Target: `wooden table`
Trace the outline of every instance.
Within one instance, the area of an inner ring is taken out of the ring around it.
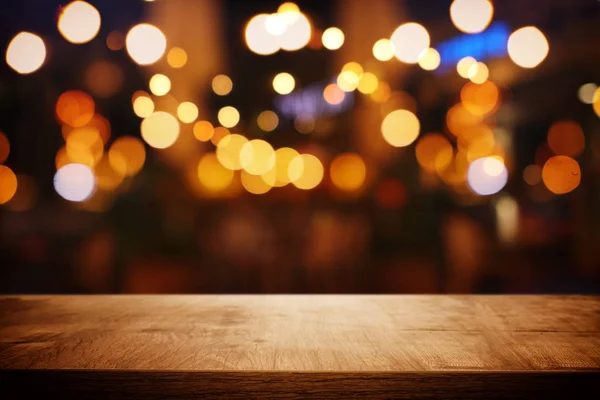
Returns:
[[[201,399],[308,398],[331,399],[426,399],[499,399],[600,398],[600,297],[573,296],[361,296],[348,295],[272,296],[172,296],[0,296],[0,399]]]

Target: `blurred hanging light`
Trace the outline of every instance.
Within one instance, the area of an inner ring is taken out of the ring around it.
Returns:
[[[395,110],[386,115],[381,125],[381,131],[386,142],[395,147],[404,147],[409,145],[417,139],[420,129],[420,124],[418,118],[411,112],[407,110]]]
[[[188,58],[187,54],[184,49],[177,47],[173,47],[175,48],[170,49],[167,55],[167,63],[173,68],[179,69],[186,65]]]
[[[67,91],[60,95],[56,104],[56,115],[60,121],[73,127],[81,127],[89,123],[95,115],[95,104],[93,98],[84,92],[75,90],[70,91]]]
[[[230,169],[225,168],[219,161],[214,152],[204,154],[198,163],[197,170],[198,178],[202,186],[207,190],[214,193],[223,191],[230,186],[234,178],[234,172]]]
[[[300,154],[295,150],[288,147],[284,147],[276,150],[275,152],[276,160],[276,164],[274,169],[275,173],[275,181],[274,186],[279,187],[285,186],[290,182],[290,178],[288,172],[290,162]]]
[[[299,50],[306,46],[309,42],[311,37],[311,25],[307,17],[302,12],[293,12],[289,11],[282,14],[288,23],[288,25],[284,33],[280,37],[279,35],[281,49],[288,51],[294,51]]]
[[[183,102],[178,105],[177,110],[177,115],[180,121],[184,123],[191,123],[195,121],[198,117],[199,111],[197,107],[194,103],[190,102]]]
[[[13,171],[8,167],[0,164],[0,204],[4,204],[13,198],[17,190],[18,183],[17,178]]]
[[[487,115],[495,111],[498,106],[500,99],[500,93],[498,88],[492,81],[487,81],[481,84],[467,83],[462,89],[460,94],[462,106],[473,115],[480,116]]]
[[[214,93],[220,96],[224,96],[228,94],[232,91],[233,85],[232,80],[226,75],[221,74],[214,77],[212,81],[212,88]]]
[[[276,92],[280,94],[285,95],[291,93],[294,89],[295,85],[295,81],[294,77],[290,74],[285,72],[283,72],[276,75],[273,80],[273,87]]]
[[[581,102],[585,104],[593,104],[594,102],[594,96],[598,87],[596,84],[592,83],[586,83],[579,88],[578,92],[578,96]]]
[[[538,28],[531,26],[527,26],[514,31],[509,37],[507,46],[509,55],[514,63],[524,68],[533,68],[539,65],[547,56],[549,52],[549,45],[547,40],[543,33]]]
[[[326,86],[323,92],[323,97],[326,102],[330,104],[335,105],[339,104],[344,101],[345,96],[345,92],[339,88],[338,84],[333,83]]]
[[[542,180],[542,168],[537,165],[533,164],[527,166],[523,171],[523,180],[528,184],[532,186],[539,184]]]
[[[391,36],[390,40],[394,47],[394,54],[400,61],[411,64],[417,63],[421,55],[430,45],[430,38],[428,32],[422,25],[412,22],[410,23],[406,23],[398,27]]]
[[[142,168],[144,164],[146,156],[146,151],[143,142],[136,137],[130,136],[122,136],[114,141],[109,150],[108,155],[109,162],[112,168],[125,176],[132,176],[137,174]]]
[[[592,98],[593,104],[593,108],[598,117],[600,117],[600,88],[598,88],[595,92]]]
[[[504,188],[508,179],[508,173],[503,161],[495,157],[486,157],[475,160],[468,166],[467,181],[470,189],[476,194],[483,196],[491,195],[497,193]]]
[[[66,200],[74,202],[80,202],[89,198],[94,192],[96,185],[95,177],[93,172],[88,166],[80,164],[68,164],[58,169],[54,177],[54,187],[57,193]]]
[[[452,21],[456,28],[463,32],[472,34],[481,32],[487,28],[491,21],[494,13],[494,8],[490,0],[454,0],[450,7],[450,16]]]
[[[276,162],[276,155],[274,150],[270,144],[263,140],[255,139],[245,144],[240,151],[240,163],[243,169],[247,172],[254,175],[261,175],[266,173],[274,167]]]
[[[288,176],[293,185],[302,190],[309,190],[318,186],[321,182],[324,176],[324,169],[323,165],[319,159],[313,155],[309,154],[303,154],[295,157],[290,161],[288,168]]]
[[[569,120],[564,120],[553,123],[548,132],[547,139],[548,147],[557,155],[563,155],[573,157],[580,155],[583,151],[585,146],[585,139],[583,131],[581,127],[577,122]]]
[[[446,169],[452,161],[453,155],[453,149],[448,139],[443,135],[436,133],[430,133],[420,138],[416,145],[415,150],[416,157],[419,164],[423,169],[429,172],[434,172]]]
[[[473,83],[478,84],[482,84],[488,80],[489,74],[489,70],[487,66],[482,62],[478,62],[478,63],[471,65],[468,71],[468,77]]]
[[[105,60],[98,60],[88,66],[84,74],[85,82],[91,93],[97,97],[106,98],[110,97],[116,94],[121,88],[124,80],[124,76],[123,72],[118,64]]]
[[[278,125],[279,119],[276,113],[270,110],[265,110],[260,113],[257,118],[257,124],[261,130],[266,132],[270,132],[276,129]]]
[[[126,45],[127,51],[131,58],[139,65],[149,65],[158,61],[165,53],[167,45],[167,39],[161,30],[155,26],[147,23],[143,23],[135,26],[129,31],[126,37]]]
[[[240,116],[239,112],[235,107],[229,106],[225,106],[219,110],[217,116],[219,123],[223,126],[227,128],[232,128],[238,124],[240,120]]]
[[[430,71],[437,69],[440,64],[441,60],[439,52],[433,48],[427,48],[421,55],[418,62],[420,67],[425,70]]]
[[[577,161],[570,157],[560,155],[549,158],[544,165],[542,172],[542,179],[547,188],[554,194],[565,194],[574,190],[579,186],[581,179],[581,170]]]
[[[330,167],[330,175],[332,183],[338,188],[344,191],[351,192],[360,189],[364,183],[366,178],[366,166],[360,155],[352,153],[346,153],[336,156],[332,161]]]
[[[342,30],[336,27],[330,27],[323,32],[322,37],[322,42],[324,47],[330,50],[336,50],[342,47],[344,43],[344,34]]]
[[[249,142],[244,136],[237,134],[230,134],[219,141],[216,151],[216,156],[220,163],[226,168],[230,170],[238,170],[242,169],[241,159],[240,156],[242,148]]]
[[[366,72],[361,76],[357,87],[360,92],[364,94],[371,94],[376,91],[379,84],[379,81],[376,75],[370,72]]]
[[[267,20],[270,16],[266,14],[258,14],[251,19],[247,24],[245,30],[245,40],[249,49],[256,54],[261,55],[270,55],[275,53],[280,50],[279,40],[267,31]]]
[[[6,160],[7,159],[10,152],[10,143],[7,137],[4,133],[0,131],[0,164],[3,164]]]
[[[154,111],[155,107],[154,103],[150,97],[144,96],[139,96],[134,100],[133,104],[133,108],[134,112],[138,117],[142,118],[146,118],[150,116]]]
[[[38,36],[29,32],[20,32],[9,43],[6,53],[6,61],[9,66],[17,72],[21,74],[29,74],[39,69],[42,65],[46,57],[46,48],[42,39]]]
[[[264,194],[268,192],[272,189],[274,182],[272,178],[272,174],[268,174],[269,178],[265,179],[265,176],[251,174],[245,171],[242,171],[240,177],[242,185],[246,191],[252,194],[259,195]]]
[[[457,71],[460,76],[466,79],[470,78],[469,77],[469,71],[472,66],[477,64],[477,61],[472,57],[468,56],[459,60],[457,64]]]
[[[151,77],[149,82],[149,86],[150,90],[154,95],[159,96],[164,96],[170,91],[171,87],[171,82],[169,78],[165,75],[161,74],[156,74]]]
[[[73,1],[63,8],[58,19],[58,29],[62,36],[68,41],[75,44],[81,44],[91,41],[98,34],[101,23],[101,16],[97,9],[92,5],[84,1]]]
[[[172,115],[166,112],[158,111],[143,120],[141,124],[141,131],[142,137],[146,143],[152,147],[159,149],[167,148],[173,145],[179,136],[180,130],[180,125],[176,118]]]
[[[199,121],[194,124],[193,129],[194,137],[198,140],[202,142],[208,142],[213,136],[214,132],[214,128],[212,124],[208,121]]]
[[[394,56],[394,46],[392,42],[387,38],[377,40],[373,46],[372,51],[375,58],[380,61],[387,61],[391,60]]]

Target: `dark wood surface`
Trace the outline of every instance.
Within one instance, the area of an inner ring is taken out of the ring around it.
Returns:
[[[30,396],[58,396],[62,398],[158,399],[349,398],[530,399],[570,398],[586,391],[600,399],[600,298],[579,296],[254,296],[8,296],[0,297],[0,399]]]

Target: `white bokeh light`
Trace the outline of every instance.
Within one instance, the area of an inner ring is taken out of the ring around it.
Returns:
[[[94,192],[96,185],[96,183],[93,171],[88,166],[81,164],[68,164],[58,169],[54,177],[54,187],[57,193],[66,200],[74,202],[80,202],[89,198]]]
[[[467,177],[469,188],[475,193],[482,196],[491,195],[497,193],[504,188],[508,179],[508,172],[504,164],[501,159],[494,157],[484,157],[474,161],[469,165]]]

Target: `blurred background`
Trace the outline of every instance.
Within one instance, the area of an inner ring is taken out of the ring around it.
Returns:
[[[284,2],[244,0],[91,0],[87,1],[25,0],[0,3],[0,40],[5,56],[0,65],[0,293],[600,293],[600,14],[600,2],[593,0],[352,0]]]

